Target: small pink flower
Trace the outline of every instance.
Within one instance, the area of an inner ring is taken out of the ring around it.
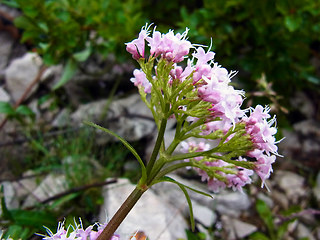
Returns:
[[[196,51],[198,52],[192,54],[193,57],[197,58],[197,64],[195,65],[200,66],[202,66],[200,65],[206,64],[212,60],[213,60],[213,59],[215,55],[215,53],[214,52],[210,52],[210,51],[206,53],[205,52],[203,48],[202,47],[198,47]]]
[[[141,59],[139,58],[144,58],[145,50],[145,39],[146,39],[148,35],[148,31],[143,29],[139,34],[139,35],[138,39],[136,39],[128,43],[126,43],[126,50],[130,53],[131,53],[133,58],[136,60]]]
[[[189,54],[189,51],[191,47],[192,49],[192,45],[189,41],[185,40],[185,37],[187,33],[187,31],[183,34],[178,34],[174,35],[174,33],[171,29],[167,34],[162,34],[158,31],[154,31],[152,37],[147,37],[146,40],[149,44],[150,48],[150,54],[156,57],[160,55],[164,58],[175,63],[177,63],[183,61],[185,56]]]
[[[272,165],[275,161],[276,160],[276,156],[274,155],[269,156],[263,153],[263,151],[258,149],[256,149],[254,150],[249,152],[247,156],[252,157],[256,159],[256,162],[254,162],[256,166],[254,170],[261,179],[262,181],[262,183],[261,187],[263,187],[265,182],[270,176],[271,173],[273,172]]]
[[[246,129],[248,134],[250,134],[252,141],[257,148],[266,152],[267,155],[270,155],[270,153],[277,154],[278,147],[276,146],[277,142],[274,136],[277,131],[276,127],[272,127],[275,123],[275,118],[268,121],[267,120],[270,116],[268,113],[270,109],[268,108],[264,108],[259,104],[255,109],[251,109],[251,112],[250,116],[243,119],[246,124]]]
[[[138,87],[139,88],[143,88],[145,93],[151,93],[151,89],[152,85],[147,78],[145,73],[141,70],[135,69],[133,73],[134,77],[129,80],[134,83],[134,85]]]

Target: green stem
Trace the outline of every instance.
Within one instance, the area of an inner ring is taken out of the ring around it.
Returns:
[[[167,117],[165,116],[162,120],[160,126],[159,132],[157,138],[153,151],[148,164],[147,167],[147,176],[149,176],[157,158],[159,151],[163,142],[164,135],[167,123]],[[168,111],[169,105],[168,106],[167,104],[165,113]]]
[[[107,224],[107,225],[103,231],[96,240],[110,240],[114,233],[127,215],[146,190],[136,187],[121,206],[112,218]]]

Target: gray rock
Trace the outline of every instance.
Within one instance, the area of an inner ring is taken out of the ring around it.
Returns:
[[[10,101],[10,97],[8,93],[1,87],[0,88],[0,101],[9,102]]]
[[[151,187],[156,193],[158,195],[176,208],[181,208],[182,206],[186,210],[188,207],[184,194],[177,185],[172,183],[166,182],[161,182]],[[212,210],[216,199],[206,196],[202,195],[190,190],[188,190],[189,195],[192,200],[203,206],[205,206]],[[180,177],[175,174],[169,174],[168,176],[180,183],[190,187],[204,192],[208,192],[204,184],[199,181],[192,181],[184,179]]]
[[[287,209],[289,206],[289,200],[286,195],[282,192],[275,190],[273,190],[272,193],[272,197],[277,205],[280,205],[282,208]]]
[[[293,98],[291,100],[290,98],[291,106],[293,106],[301,112],[302,114],[308,118],[312,118],[314,116],[315,112],[315,106],[305,93],[301,92],[297,92]]]
[[[6,78],[6,84],[7,88],[11,95],[14,100],[15,101],[19,100],[24,93],[28,86],[33,82],[37,75],[39,71],[39,69],[42,64],[42,60],[37,54],[33,53],[27,53],[21,58],[16,59],[12,61],[6,70],[5,74]],[[29,96],[37,89],[38,85],[36,84],[30,92],[28,96]]]
[[[257,231],[257,227],[251,224],[244,222],[241,221],[237,219],[226,216],[222,216],[222,219],[223,229],[227,232],[228,236],[226,240],[231,240],[242,239]]]
[[[313,193],[318,203],[319,208],[320,206],[320,171],[317,175],[316,182],[316,184],[312,191],[313,191]]]
[[[306,195],[306,190],[304,186],[304,181],[305,181],[303,177],[295,173],[286,171],[277,171],[275,175],[274,179],[277,184],[285,193],[287,198],[291,201],[295,203],[298,203],[298,199]]]
[[[205,206],[201,205],[194,201],[192,201],[193,211],[195,221],[196,221],[203,225],[203,226],[208,228],[214,226],[212,225],[216,222],[217,216],[214,212],[213,209],[211,209]]]
[[[16,193],[14,187],[12,183],[8,181],[6,181],[1,183],[1,187],[3,187],[5,202],[8,209],[12,209],[17,208],[19,204],[16,197]]]
[[[236,217],[240,215],[242,211],[245,211],[249,209],[252,205],[252,203],[250,199],[246,193],[225,191],[218,194],[214,197],[216,211],[223,215],[233,216]]]
[[[272,199],[268,196],[267,196],[264,194],[260,192],[259,194],[258,192],[257,198],[265,202],[268,206],[268,207],[272,208],[274,205],[274,203]]]
[[[8,6],[4,4],[0,4],[0,10],[7,13],[7,14],[13,18],[15,18],[21,15],[21,12],[20,12],[15,8],[8,7]]]
[[[153,190],[148,190],[141,198],[134,207],[119,227],[116,233],[120,234],[121,238],[127,239],[135,232],[139,230],[143,231],[150,239],[169,240],[175,240],[179,238],[186,238],[185,230],[188,226],[179,209],[173,208],[154,194]],[[130,183],[127,179],[119,179],[118,183],[109,185],[104,188],[103,193],[105,200],[103,206],[100,211],[100,216],[99,218],[100,222],[104,222],[112,217],[117,210],[133,190],[135,186]]]
[[[8,63],[9,58],[14,40],[12,36],[7,32],[1,31],[0,34],[0,57],[1,55],[0,62],[0,70],[1,70],[5,69]]]
[[[311,229],[309,229],[304,225],[300,223],[299,222],[296,228],[297,235],[296,233],[296,235],[298,239],[307,238],[309,240],[316,240],[314,236],[312,234],[310,230]]]
[[[307,120],[299,122],[293,125],[293,126],[295,130],[296,131],[300,133],[304,136],[308,137],[312,136],[319,137],[320,135],[320,126],[319,122],[316,121],[311,119],[312,120]]]
[[[124,138],[128,141],[136,141],[154,132],[155,126],[154,122],[150,120],[152,115],[150,111],[140,98],[140,94],[135,94],[123,99],[115,100],[111,103],[108,109],[107,108],[108,100],[101,100],[80,106],[75,112],[71,114],[71,119],[74,124],[79,126],[84,120],[88,120],[106,127]],[[105,140],[109,137],[104,134]]]
[[[281,154],[287,158],[290,159],[296,159],[296,153],[300,152],[302,147],[302,145],[300,141],[300,139],[297,132],[295,131],[290,131],[283,129],[285,130],[282,130],[284,137],[285,135],[285,140],[280,142],[278,145],[279,149],[281,149]]]
[[[59,175],[49,174],[31,194],[27,197],[22,206],[24,208],[28,207],[33,206],[41,201],[53,196],[66,190],[67,189],[65,177],[64,175]]]
[[[70,123],[70,116],[71,112],[70,109],[66,109],[66,108],[60,111],[53,120],[51,124],[54,127],[67,127]]]
[[[20,200],[20,201],[23,200],[37,188],[36,177],[31,177],[33,178],[24,178],[20,180],[16,181],[12,183],[15,189],[16,198]],[[32,172],[32,171],[28,171],[24,174],[22,175],[27,176],[34,174]]]

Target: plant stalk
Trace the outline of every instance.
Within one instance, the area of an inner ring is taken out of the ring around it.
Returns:
[[[159,131],[155,145],[154,149],[150,158],[150,160],[147,166],[147,175],[149,176],[156,160],[161,146],[163,142],[164,135],[167,123],[167,118],[163,118],[165,119],[162,119]]]
[[[112,218],[107,224],[107,225],[103,231],[96,240],[110,240],[114,233],[125,218],[146,190],[141,189],[137,187],[136,187],[121,206]]]

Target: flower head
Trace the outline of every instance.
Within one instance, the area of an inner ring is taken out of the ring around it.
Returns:
[[[278,148],[275,136],[277,130],[275,126],[275,117],[271,118],[268,107],[257,106],[248,110],[240,109],[244,99],[244,91],[236,89],[231,84],[231,79],[237,72],[228,70],[214,61],[215,53],[209,50],[205,51],[204,46],[198,47],[187,40],[188,29],[183,33],[174,33],[173,29],[164,34],[154,29],[150,34],[142,31],[137,39],[132,41],[135,50],[129,49],[135,59],[144,57],[145,41],[150,49],[149,59],[138,60],[142,69],[133,71],[134,77],[130,80],[140,89],[144,90],[141,96],[152,112],[159,128],[162,119],[172,117],[177,120],[177,128],[173,144],[169,148],[171,153],[180,144],[185,161],[184,166],[193,167],[205,181],[208,181],[208,187],[215,192],[226,187],[241,191],[244,186],[251,183],[251,176],[254,172],[262,179],[262,186],[272,171],[272,165],[276,158]],[[189,141],[188,137],[196,137],[198,141]],[[146,93],[152,93],[150,100],[146,99]],[[255,160],[247,161],[246,156]],[[211,144],[213,139],[218,144]]]

